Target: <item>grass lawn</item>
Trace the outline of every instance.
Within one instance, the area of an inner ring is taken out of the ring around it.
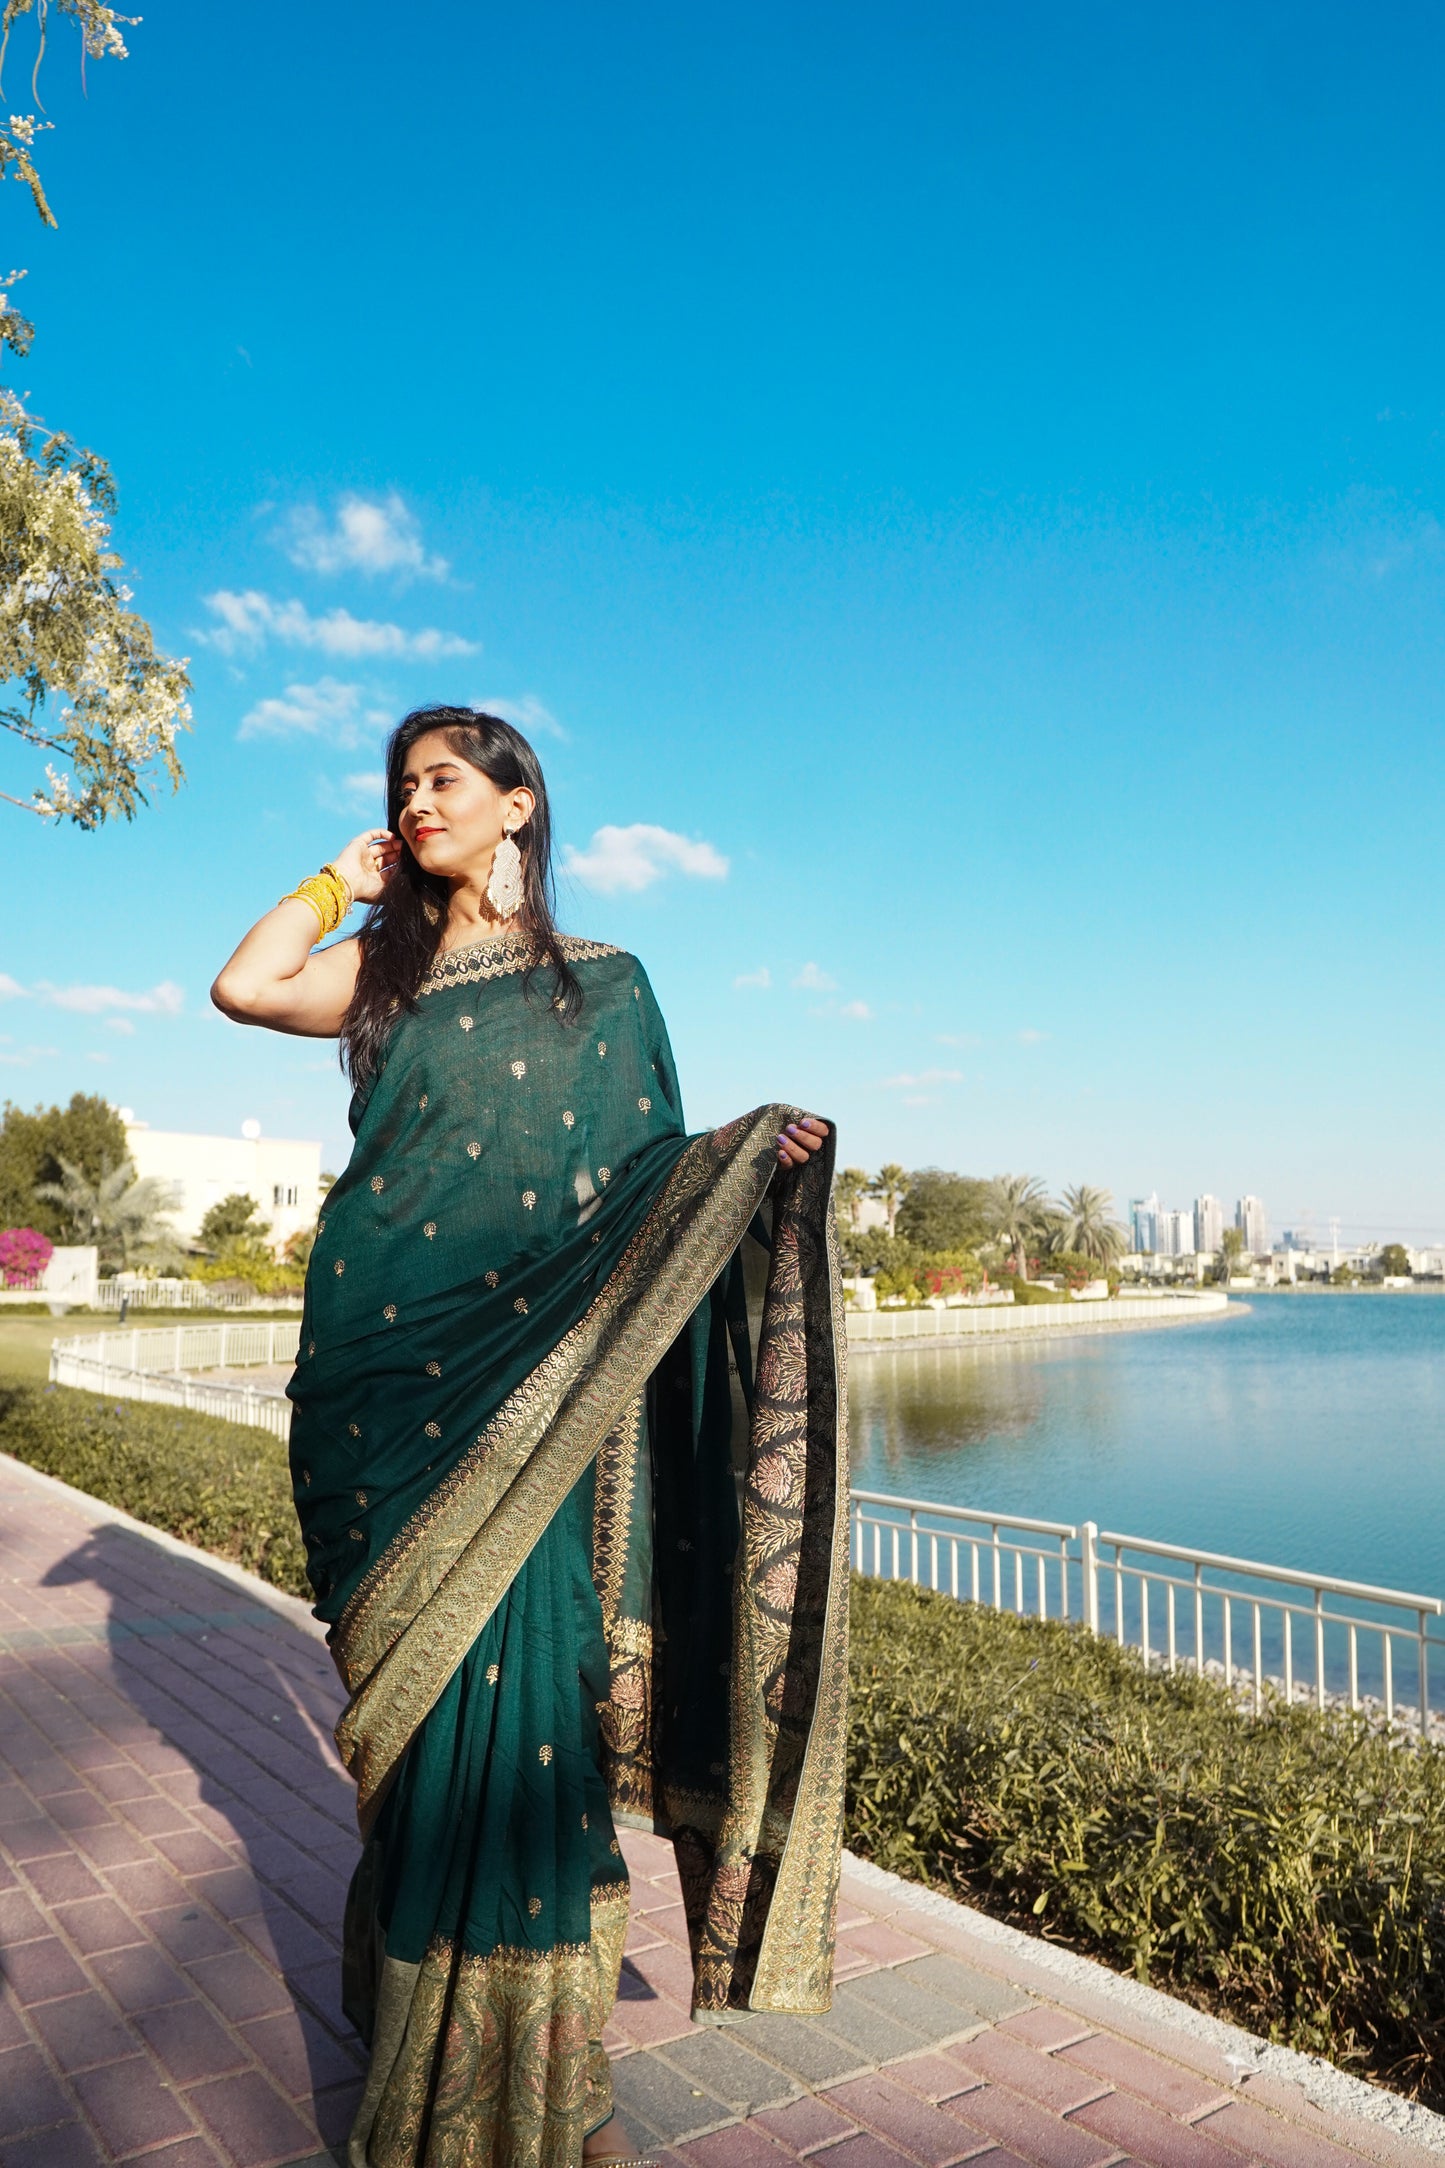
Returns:
[[[122,1328],[114,1311],[88,1312],[73,1310],[64,1317],[19,1313],[9,1307],[0,1310],[0,1382],[44,1382],[48,1379],[50,1350],[54,1338],[182,1324],[265,1321],[270,1318],[300,1318],[297,1310],[248,1312],[139,1310],[131,1314]]]

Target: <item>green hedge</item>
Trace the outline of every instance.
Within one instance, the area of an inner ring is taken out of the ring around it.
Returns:
[[[130,1401],[113,1401],[63,1387],[0,1387],[0,1450],[146,1521],[240,1564],[287,1592],[310,1597],[284,1445],[264,1431],[180,1410]]]
[[[1445,2096],[1445,1750],[1395,1747],[1355,1720],[1297,1707],[1250,1718],[1212,1681],[1147,1671],[1133,1653],[1065,1626],[990,1613],[923,1590],[854,1579],[848,1841],[882,1866],[943,1888],[1297,2047],[1310,2049],[1440,2104]],[[0,1388],[0,1449],[192,1542],[245,1564],[281,1589],[308,1594],[283,1447],[265,1433],[193,1414],[54,1388]]]
[[[849,1752],[849,1842],[861,1853],[909,1878],[934,1883],[1261,2032],[1439,2103],[1445,2098],[1445,1751],[1394,1746],[1354,1719],[1280,1705],[1256,1720],[1210,1680],[1148,1671],[1134,1654],[1073,1627],[1003,1616],[908,1586],[855,1579]]]

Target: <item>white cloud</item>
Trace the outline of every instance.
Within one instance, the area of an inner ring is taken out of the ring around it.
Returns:
[[[951,1048],[962,1049],[972,1049],[980,1046],[983,1042],[978,1035],[969,1033],[953,1034],[936,1034],[937,1043]]]
[[[953,1069],[932,1068],[918,1073],[905,1072],[882,1079],[883,1088],[912,1090],[933,1087],[946,1083],[958,1083],[963,1081],[963,1072]]]
[[[434,579],[444,579],[449,568],[444,557],[426,554],[417,521],[397,491],[378,499],[349,494],[340,497],[330,524],[313,505],[293,510],[283,534],[283,546],[294,565],[323,575],[353,570],[369,575],[389,573]]]
[[[1045,1042],[1050,1035],[1046,1032],[1031,1028],[1026,1028],[1019,1031],[1017,1035],[1019,1043],[1026,1046],[1036,1045]]]
[[[844,1019],[863,1021],[872,1020],[874,1013],[866,1002],[859,1000],[854,1000],[841,1005],[838,1012]]]
[[[793,989],[798,990],[828,992],[836,990],[837,982],[814,962],[809,961],[791,982]]]
[[[527,695],[517,701],[489,698],[476,701],[472,704],[483,712],[500,717],[525,734],[547,734],[562,742],[570,742],[569,734],[565,728],[535,696]]]
[[[0,1000],[23,997],[27,991],[21,984],[8,974],[0,972]]]
[[[312,648],[333,657],[347,659],[378,658],[431,661],[480,653],[480,643],[431,627],[411,632],[391,622],[359,619],[342,607],[315,616],[297,599],[281,601],[255,589],[243,591],[220,590],[203,598],[219,625],[196,636],[230,656],[240,649],[256,649],[269,637],[286,644]]]
[[[61,987],[41,980],[33,991],[48,1005],[75,1013],[95,1015],[114,1010],[173,1015],[180,1013],[184,1005],[184,991],[176,982],[165,981],[146,991],[132,992],[107,985],[81,984]]]
[[[380,821],[384,816],[386,781],[385,770],[350,772],[340,778],[322,777],[318,779],[317,796],[320,803],[330,810],[346,814],[372,812]]]
[[[363,708],[363,689],[359,684],[339,682],[327,675],[314,683],[292,683],[285,688],[284,695],[261,700],[244,716],[238,733],[239,737],[306,735],[320,738],[345,749],[371,740],[379,729],[385,729],[392,719],[385,708]]]
[[[52,1047],[30,1045],[21,1052],[0,1055],[0,1063],[9,1066],[25,1067],[40,1059],[53,1057],[59,1054],[59,1049]]]
[[[766,990],[772,986],[771,972],[765,964],[754,972],[737,975],[733,981],[734,988],[739,990],[750,989]]]
[[[108,1064],[111,1059],[110,1053],[97,1051],[88,1051],[85,1056],[88,1061],[99,1064]]]
[[[121,1035],[130,1036],[135,1034],[136,1026],[125,1016],[114,1016],[106,1019],[106,1028],[113,1032]]]
[[[584,852],[568,845],[564,855],[564,871],[597,893],[641,892],[671,871],[702,879],[725,879],[730,862],[708,842],[691,839],[652,824],[636,823],[623,827],[608,825],[598,828]]]

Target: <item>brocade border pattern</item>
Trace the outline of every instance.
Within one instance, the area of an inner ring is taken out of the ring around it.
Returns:
[[[510,934],[462,946],[440,954],[418,987],[418,997],[459,986],[507,976],[535,967],[542,955],[531,935]],[[618,946],[563,934],[558,943],[568,964],[627,953]]]

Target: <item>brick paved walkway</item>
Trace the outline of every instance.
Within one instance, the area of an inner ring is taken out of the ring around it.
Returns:
[[[302,1607],[0,1457],[0,2168],[69,2168],[140,2159],[169,2168],[321,2167],[348,2127],[361,2062],[337,2004],[339,1931],[346,1882],[356,1850],[351,1791],[329,1740],[340,1695],[318,1631]],[[864,2168],[949,2168],[956,2162],[1090,2168],[1131,2160],[1167,2168],[1357,2168],[1361,2159],[1413,2163],[1445,2152],[1445,2124],[1388,2105],[1405,2135],[1357,2115],[1364,2089],[1322,2111],[1308,2067],[1138,1989],[857,1866],[845,1874],[836,2005],[822,2020],[755,2018],[723,2030],[691,2026],[682,1910],[666,1844],[628,1835],[635,1908],[621,1997],[610,2034],[620,2106],[671,2168]]]

